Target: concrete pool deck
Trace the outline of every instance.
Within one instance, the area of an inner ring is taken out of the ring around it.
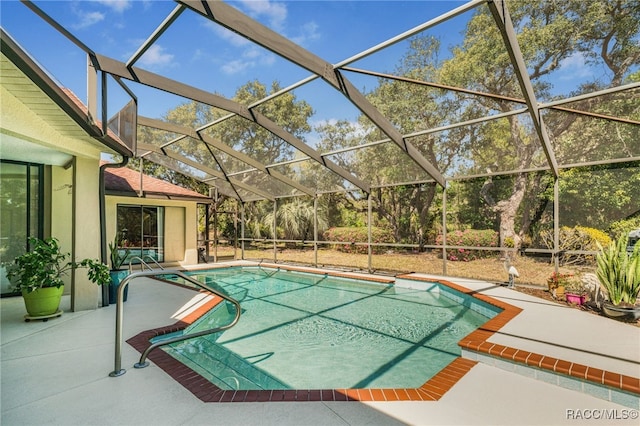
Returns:
[[[114,366],[115,306],[80,312],[66,312],[62,317],[43,322],[25,322],[22,298],[3,298],[1,302],[1,424],[6,425],[40,425],[103,424],[124,425],[239,424],[309,425],[410,424],[638,424],[637,395],[629,394],[624,405],[594,397],[583,389],[575,390],[575,382],[561,383],[559,377],[550,377],[541,369],[531,368],[518,371],[518,365],[483,352],[469,351],[468,357],[476,357],[478,361],[456,384],[436,401],[399,401],[381,402],[365,401],[261,402],[204,403],[152,362],[151,367],[139,370],[132,367],[141,354],[128,344],[123,345],[123,367],[128,370],[122,377],[108,377]],[[640,329],[635,327],[532,297],[491,283],[473,280],[433,277],[452,281],[471,290],[517,307],[523,310],[486,340],[492,344],[519,349],[634,378],[640,377]],[[193,291],[140,277],[131,284],[124,314],[124,338],[128,339],[142,331],[173,324],[194,305]],[[68,309],[69,300],[65,297],[62,309]],[[598,389],[586,389],[596,394]]]

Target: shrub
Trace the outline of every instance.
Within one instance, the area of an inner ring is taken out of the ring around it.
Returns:
[[[617,239],[628,236],[629,232],[636,229],[640,229],[640,214],[638,214],[633,217],[612,223],[608,231],[612,238]],[[604,248],[607,245],[601,243]]]
[[[593,228],[577,226],[574,228],[579,231],[583,232],[590,236],[590,240],[591,250],[597,250],[598,248],[596,242],[603,246],[608,246],[611,241],[611,239],[608,234],[600,230]]]
[[[368,232],[366,227],[335,227],[329,229],[323,233],[324,240],[339,242],[350,243],[352,244],[335,244],[333,248],[342,252],[351,253],[368,254],[367,245],[355,245],[355,243],[368,243]],[[394,238],[390,230],[376,227],[371,227],[372,243],[394,243]],[[386,250],[384,246],[372,246],[372,252],[376,254],[381,254]]]
[[[463,231],[459,230],[447,233],[447,245],[479,247],[498,247],[498,232],[491,230],[478,230],[468,229]],[[490,251],[462,249],[449,249],[447,252],[447,259],[453,261],[468,261],[482,258],[491,257],[493,253]],[[436,244],[442,244],[442,235],[439,235],[436,240]]]
[[[560,264],[564,265],[573,264],[584,264],[593,262],[595,258],[591,255],[572,253],[564,253],[567,251],[598,251],[598,244],[608,246],[611,240],[609,236],[602,231],[592,228],[577,226],[572,228],[568,227],[562,227],[559,231],[559,245],[558,250],[560,250],[559,258]],[[553,230],[544,230],[540,235],[545,246],[549,249],[553,249],[554,245]]]
[[[596,274],[601,285],[607,292],[610,302],[615,305],[634,306],[640,291],[640,246],[637,246],[631,254],[627,250],[627,245],[628,241],[627,237],[622,237],[617,240],[612,242],[606,247],[599,246],[600,251],[597,256],[597,267]]]

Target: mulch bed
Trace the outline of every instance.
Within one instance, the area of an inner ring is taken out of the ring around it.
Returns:
[[[552,294],[546,289],[542,288],[537,288],[521,286],[516,285],[515,290],[533,296],[546,300],[566,305],[573,308],[595,315],[604,316],[595,306],[591,307],[588,303],[584,305],[570,304],[565,301],[554,298]],[[640,327],[640,320],[633,322],[622,322],[625,324],[632,325],[630,326]]]

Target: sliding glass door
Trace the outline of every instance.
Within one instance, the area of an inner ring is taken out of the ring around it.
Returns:
[[[43,165],[2,160],[0,163],[0,287],[2,295],[11,294],[11,285],[6,277],[5,265],[12,263],[16,257],[26,252],[28,248],[28,237],[43,237]]]
[[[125,263],[128,263],[131,259],[135,263],[139,263],[139,259],[135,259],[136,257],[141,258],[148,263],[147,256],[159,262],[164,262],[164,208],[155,206],[125,205],[118,205],[117,210],[117,231],[121,237],[121,250],[125,251],[129,248],[129,255]]]

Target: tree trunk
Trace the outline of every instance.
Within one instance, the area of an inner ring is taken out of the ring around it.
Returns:
[[[525,194],[527,177],[525,173],[519,173],[515,178],[512,194],[508,199],[500,201],[495,205],[494,210],[498,213],[500,222],[500,234],[503,239],[502,244],[507,237],[512,239],[514,248],[519,249],[521,246],[522,239],[515,229],[515,221],[518,209],[522,202]]]

